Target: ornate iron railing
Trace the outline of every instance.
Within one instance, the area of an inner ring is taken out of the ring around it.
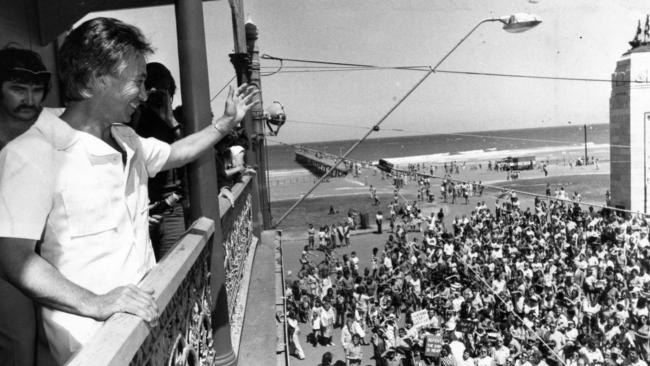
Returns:
[[[162,365],[209,364],[213,354],[211,340],[210,312],[210,242],[214,233],[214,221],[202,217],[195,222],[186,234],[172,250],[143,280],[139,287],[153,289],[158,307],[163,310],[158,325],[152,328],[144,320],[134,315],[119,313],[109,319],[88,344],[83,347],[67,364],[73,366],[80,365]]]
[[[222,233],[225,239],[222,243],[212,243],[215,231],[214,221],[204,218],[197,220],[176,245],[141,282],[140,287],[153,289],[159,309],[163,309],[157,326],[151,327],[139,317],[128,314],[116,314],[108,320],[88,344],[87,344],[68,361],[67,365],[212,365],[215,357],[211,329],[211,253],[212,245],[224,245],[226,253],[224,263],[226,274],[226,286],[234,350],[238,350],[240,334],[244,317],[246,297],[253,256],[257,241],[253,234],[253,214],[250,178],[246,178],[232,189],[236,198],[234,206],[220,200]]]
[[[222,200],[220,205],[222,230],[224,234],[224,239],[223,243],[225,251],[224,267],[226,278],[225,282],[228,301],[228,313],[230,317],[231,336],[233,348],[238,349],[244,317],[249,276],[257,240],[253,234],[252,183],[251,177],[245,177],[244,182],[233,187],[233,194],[237,197],[234,206],[230,206],[229,202]]]

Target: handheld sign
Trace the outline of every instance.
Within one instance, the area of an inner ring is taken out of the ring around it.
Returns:
[[[432,335],[428,335],[426,339],[425,346],[425,356],[430,357],[439,357],[442,346],[442,336],[439,334],[434,334]]]
[[[427,310],[425,309],[423,310],[422,310],[411,313],[411,320],[413,321],[413,325],[416,327],[423,325],[429,322],[430,321]]]
[[[464,333],[471,333],[474,329],[474,325],[471,321],[467,320],[461,320],[458,325],[458,331]]]

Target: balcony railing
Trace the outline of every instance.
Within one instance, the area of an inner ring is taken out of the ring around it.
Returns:
[[[236,199],[233,207],[226,199],[220,198],[221,223],[224,239],[225,256],[224,265],[226,280],[226,287],[228,302],[228,312],[230,319],[232,346],[237,350],[239,346],[245,311],[247,291],[250,278],[251,268],[258,239],[253,234],[252,182],[250,177],[244,177],[244,182],[233,187],[232,191]]]
[[[116,314],[108,320],[88,344],[87,344],[68,361],[68,365],[212,365],[215,356],[212,337],[210,280],[212,271],[226,270],[226,288],[230,318],[232,343],[237,353],[245,309],[248,282],[257,240],[253,234],[253,214],[250,178],[245,177],[242,183],[236,185],[233,190],[236,199],[233,207],[226,200],[220,201],[221,222],[224,239],[223,244],[213,240],[215,229],[214,221],[204,218],[198,219],[175,246],[141,282],[140,287],[153,289],[158,309],[163,309],[157,326],[151,327],[139,317],[124,313]],[[213,245],[224,245],[226,253],[223,268],[210,268]]]

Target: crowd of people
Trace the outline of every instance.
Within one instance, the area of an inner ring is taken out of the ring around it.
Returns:
[[[348,219],[343,222],[321,225],[317,232],[313,225],[314,224],[309,224],[308,233],[308,243],[307,250],[313,250],[318,249],[324,251],[332,250],[336,248],[350,245],[350,239],[351,231],[354,230],[354,221],[350,215]]]
[[[289,317],[294,320],[291,330],[299,332],[299,322],[310,324],[308,339],[314,346],[334,344],[332,329],[341,327],[341,341],[348,364],[358,364],[359,352],[370,352],[376,365],[461,365],[465,366],[604,365],[645,365],[650,355],[649,333],[650,259],[649,224],[643,217],[626,217],[609,209],[597,210],[567,201],[535,199],[533,207],[522,208],[516,194],[506,193],[497,197],[493,210],[480,200],[470,214],[455,218],[445,225],[444,215],[421,213],[417,205],[402,203],[392,206],[390,215],[398,221],[412,215],[423,217],[421,232],[412,233],[394,226],[385,244],[374,248],[370,258],[327,256],[320,264],[304,259],[296,279],[287,284]],[[304,357],[301,338],[294,332],[293,343],[299,357]],[[329,260],[339,261],[331,267]]]

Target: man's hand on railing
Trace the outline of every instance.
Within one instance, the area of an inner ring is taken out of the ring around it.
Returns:
[[[114,289],[105,294],[96,296],[89,305],[91,310],[91,317],[99,321],[103,321],[109,318],[116,313],[127,313],[135,315],[143,319],[148,322],[151,327],[156,326],[158,321],[158,309],[153,296],[154,290],[141,289],[134,285],[128,285],[120,287]]]

